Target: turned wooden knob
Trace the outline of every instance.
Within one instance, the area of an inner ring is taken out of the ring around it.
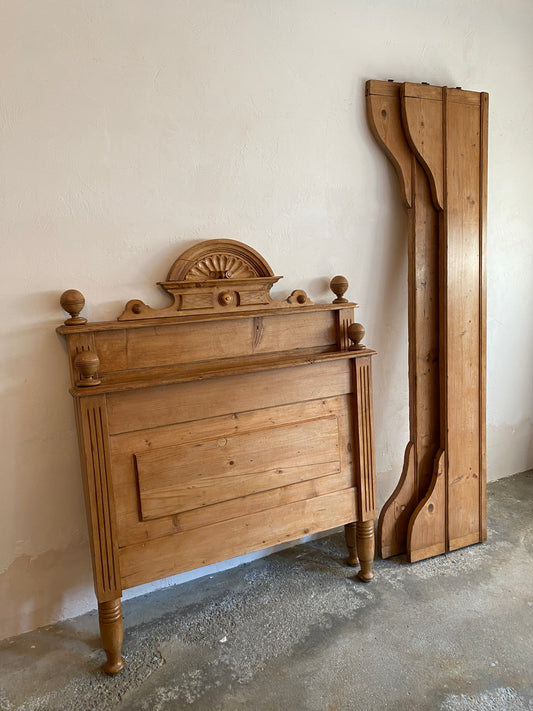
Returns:
[[[230,292],[221,292],[219,295],[219,303],[224,306],[228,306],[232,305],[235,301],[235,299],[234,295]]]
[[[361,342],[365,335],[365,329],[362,324],[358,323],[353,323],[348,326],[347,331],[348,338],[352,341],[351,350],[361,350],[367,348]]]
[[[100,363],[98,356],[93,351],[81,351],[75,356],[74,363],[80,374],[80,378],[77,383],[81,387],[98,385],[101,381],[96,377]]]
[[[60,296],[60,305],[66,312],[70,314],[70,318],[64,321],[65,325],[79,325],[87,323],[87,319],[79,316],[79,315],[85,304],[85,299],[83,294],[79,291],[75,289],[68,289]]]
[[[337,297],[332,303],[347,303],[349,300],[343,297],[344,293],[347,291],[349,284],[345,276],[337,275],[331,279],[330,284],[330,288]]]

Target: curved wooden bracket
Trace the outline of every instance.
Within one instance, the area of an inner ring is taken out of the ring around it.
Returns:
[[[412,207],[413,197],[413,183],[411,150],[405,138],[402,125],[400,106],[400,89],[401,85],[393,82],[382,82],[370,80],[366,85],[366,103],[368,120],[372,132],[396,170],[400,184],[402,201],[407,208]]]
[[[444,186],[444,135],[445,131],[443,113],[444,99],[446,95],[446,88],[437,87],[406,83],[401,88],[401,100],[403,124],[406,137],[413,151],[425,170],[430,183],[432,198],[436,208],[443,211],[445,205]]]
[[[415,450],[413,442],[409,442],[405,450],[403,467],[400,479],[395,489],[381,510],[378,522],[377,542],[378,546],[378,556],[386,558],[406,552],[407,531],[410,517],[417,503],[415,480]]]
[[[400,482],[381,513],[378,530],[378,549],[383,558],[406,550],[411,561],[418,560],[486,539],[485,488],[485,407],[486,295],[484,246],[486,226],[487,128],[488,98],[486,94],[420,84],[367,81],[367,106],[370,128],[398,173],[403,201],[409,209],[408,291],[409,295],[409,384],[410,438]],[[436,470],[431,466],[438,451]],[[446,452],[445,476],[442,451]]]
[[[434,474],[426,496],[422,499],[416,508],[409,522],[407,537],[408,562],[414,562],[446,552],[447,547],[446,540],[446,488],[445,465],[445,453],[441,450],[435,459]]]

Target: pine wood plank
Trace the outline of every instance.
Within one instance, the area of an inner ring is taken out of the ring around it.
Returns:
[[[447,145],[447,195],[446,245],[447,255],[446,287],[447,299],[446,339],[447,378],[446,385],[447,410],[448,502],[448,534],[450,542],[479,534],[480,518],[480,415],[479,402],[481,353],[480,346],[481,315],[480,308],[480,190],[479,177],[480,155],[480,108],[469,104],[452,103],[447,106],[446,117]]]
[[[479,348],[480,361],[479,368],[479,426],[480,458],[479,469],[480,473],[479,492],[479,500],[480,522],[479,537],[482,542],[487,539],[486,484],[487,480],[486,471],[486,380],[487,324],[487,265],[486,256],[488,169],[488,94],[483,92],[480,97],[480,152],[479,175],[480,194],[479,205],[479,293],[480,315]]]
[[[250,373],[219,378],[212,380],[149,388],[143,390],[108,395],[108,410],[110,433],[115,434],[165,425],[171,423],[198,420],[208,414],[214,416],[322,398],[349,393],[351,389],[350,361],[346,359],[321,364],[319,370],[312,364],[282,369],[276,372],[276,387],[272,388],[272,375],[268,372]]]
[[[167,516],[295,483],[340,472],[339,439],[337,418],[333,416],[281,426],[273,426],[250,433],[217,438],[198,444],[182,444],[135,454],[139,481],[141,516],[145,520]]]
[[[255,513],[204,527],[200,530],[184,531],[161,539],[151,540],[120,549],[120,565],[123,588],[127,588],[174,574],[199,567],[288,541],[354,521],[356,517],[355,489],[341,491],[289,504],[268,511]]]
[[[316,349],[297,349],[284,353],[281,359],[278,354],[253,355],[244,357],[223,359],[219,361],[198,362],[133,370],[120,371],[109,374],[99,374],[98,383],[94,383],[94,392],[100,394],[109,394],[203,380],[207,380],[240,374],[279,370],[303,365],[308,366],[336,360],[356,359],[362,356],[363,351],[353,349],[339,350],[334,346],[327,346]],[[84,385],[76,376],[77,384],[70,391],[74,397],[83,397],[86,391]],[[371,349],[365,348],[364,354],[376,354]],[[94,356],[90,355],[92,361]]]
[[[95,343],[100,359],[100,370],[102,374],[125,370],[148,368],[178,364],[241,357],[253,354],[263,354],[303,348],[321,348],[336,345],[335,311],[299,312],[280,315],[263,314],[255,317],[232,319],[223,318],[218,321],[201,321],[162,326],[156,324],[146,328],[111,332],[103,331],[95,333]]]
[[[421,165],[415,160],[415,196],[410,217],[409,243],[408,250],[409,274],[409,345],[410,373],[409,381],[410,391],[410,433],[415,446],[415,499],[420,502],[427,491],[432,477],[435,458],[440,446],[440,367],[439,344],[439,224],[438,213],[432,203],[428,181]]]

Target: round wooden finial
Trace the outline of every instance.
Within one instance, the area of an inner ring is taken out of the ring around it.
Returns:
[[[347,334],[352,343],[351,350],[361,350],[367,348],[361,342],[365,335],[365,329],[362,324],[358,323],[353,323],[348,326],[347,330]]]
[[[347,291],[349,284],[345,276],[337,275],[331,279],[330,284],[330,288],[337,297],[332,303],[347,303],[349,300],[343,297],[344,293]]]
[[[78,315],[84,307],[85,303],[85,299],[82,293],[75,289],[68,289],[60,296],[60,305],[71,317],[64,321],[65,325],[81,325],[87,323],[87,319]]]
[[[98,385],[101,381],[96,377],[97,375],[100,362],[97,354],[91,351],[81,351],[75,356],[74,365],[78,370],[80,374],[80,378],[76,384],[81,387]]]

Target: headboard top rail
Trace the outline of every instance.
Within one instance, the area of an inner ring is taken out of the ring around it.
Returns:
[[[171,305],[160,309],[152,308],[138,299],[129,301],[117,320],[90,323],[80,314],[85,304],[84,296],[78,290],[68,290],[61,296],[61,305],[71,316],[56,330],[67,338],[74,395],[82,396],[89,391],[103,393],[230,375],[237,371],[244,373],[275,370],[279,367],[293,367],[336,359],[355,358],[365,349],[361,342],[364,332],[361,326],[353,323],[353,309],[358,305],[343,297],[349,286],[346,277],[336,276],[329,283],[335,298],[330,304],[314,304],[303,290],[295,290],[286,300],[276,300],[270,296],[270,288],[281,278],[274,275],[269,265],[255,250],[233,240],[208,240],[188,249],[172,265],[166,282],[159,283],[172,298]]]
[[[153,308],[138,299],[128,301],[123,311],[117,318],[117,322],[141,322],[140,326],[152,324],[153,319],[165,319],[165,323],[196,317],[209,319],[227,314],[234,316],[259,314],[280,309],[336,309],[358,305],[343,298],[349,282],[343,277],[333,277],[330,287],[337,297],[332,304],[315,306],[303,289],[294,290],[285,301],[274,299],[270,294],[271,287],[283,277],[275,276],[267,261],[254,249],[238,241],[227,239],[216,239],[204,241],[188,249],[172,264],[166,280],[157,284],[172,297],[172,303],[162,308]],[[87,319],[79,315],[86,303],[82,293],[74,289],[69,289],[61,296],[61,306],[71,315],[57,331],[64,333],[77,331],[117,329],[121,327],[115,322],[107,322],[87,324]]]

